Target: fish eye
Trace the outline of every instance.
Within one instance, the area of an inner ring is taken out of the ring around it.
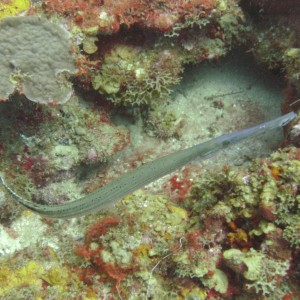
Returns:
[[[284,126],[288,124],[290,120],[291,119],[285,119],[287,120],[283,120],[281,124],[281,126]]]

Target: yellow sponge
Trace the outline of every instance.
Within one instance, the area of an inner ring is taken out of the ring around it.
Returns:
[[[28,0],[7,0],[5,1],[0,1],[4,3],[0,3],[0,19],[1,19],[8,16],[14,16],[23,11],[27,9],[30,5],[30,1]]]

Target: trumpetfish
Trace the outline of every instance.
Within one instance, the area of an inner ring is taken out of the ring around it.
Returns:
[[[220,136],[202,143],[197,144],[191,147],[181,150],[175,152],[154,160],[132,171],[125,173],[115,180],[109,183],[105,186],[81,198],[64,203],[54,205],[40,204],[25,199],[16,193],[7,184],[1,175],[0,180],[9,193],[16,199],[16,201],[24,206],[28,209],[43,216],[51,218],[69,218],[84,215],[104,208],[136,190],[182,167],[191,161],[197,158],[204,159],[210,155],[231,145],[243,140],[257,135],[268,130],[284,126],[297,117],[297,113],[291,112],[284,115],[258,125],[238,131],[226,134]]]

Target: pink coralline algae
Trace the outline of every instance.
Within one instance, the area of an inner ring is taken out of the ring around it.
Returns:
[[[195,16],[200,14],[205,15],[214,8],[216,7],[216,0],[165,1],[162,3],[158,1],[133,0],[119,1],[103,0],[105,1],[93,0],[86,1],[78,0],[48,0],[43,3],[43,10],[51,15],[57,13],[65,17],[73,23],[81,26],[86,29],[94,27],[98,27],[97,31],[105,33],[114,33],[119,31],[121,25],[125,25],[128,27],[135,25],[139,25],[146,28],[158,30],[162,32],[168,31],[173,28],[174,24],[178,21],[183,22],[186,16],[192,15]]]

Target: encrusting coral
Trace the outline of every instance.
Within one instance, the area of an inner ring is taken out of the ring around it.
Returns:
[[[71,84],[68,80],[68,76],[76,71],[73,57],[69,50],[70,46],[70,37],[69,33],[58,25],[50,22],[45,19],[41,19],[35,16],[25,16],[23,17],[8,17],[0,20],[0,37],[2,44],[0,51],[0,56],[1,76],[0,99],[4,101],[18,88],[25,94],[27,98],[35,102],[44,104],[55,103],[65,103],[70,97],[72,93],[72,89]],[[51,47],[47,46],[51,43]]]

